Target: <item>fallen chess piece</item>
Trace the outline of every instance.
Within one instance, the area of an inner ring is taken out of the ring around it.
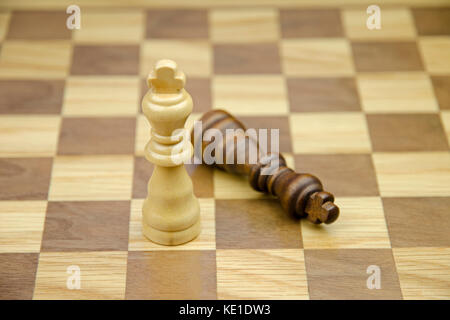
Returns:
[[[334,203],[334,196],[330,193],[323,190],[323,186],[318,178],[310,174],[298,173],[287,167],[286,162],[282,155],[277,153],[265,153],[260,150],[257,140],[244,133],[246,129],[240,121],[225,111],[221,110],[213,110],[204,114],[201,119],[202,129],[198,132],[193,129],[191,136],[192,142],[196,148],[196,157],[200,153],[203,160],[205,151],[211,143],[215,143],[213,156],[214,160],[212,164],[226,171],[237,174],[248,175],[249,182],[253,189],[276,196],[280,201],[282,206],[288,213],[298,217],[305,217],[314,224],[324,223],[329,224],[335,221],[339,215],[339,209]],[[225,139],[204,139],[204,135],[210,129],[217,129]],[[249,161],[251,156],[248,150],[259,150],[255,161]],[[244,149],[244,161],[237,161],[238,155]],[[227,129],[234,129],[233,135],[226,135]]]
[[[192,156],[192,146],[188,138],[182,130],[186,120],[192,111],[193,103],[191,98],[184,88],[185,80],[185,75],[177,69],[176,63],[170,60],[160,60],[156,64],[148,78],[148,84],[150,89],[144,97],[142,103],[142,109],[151,126],[151,138],[145,148],[145,158],[156,165],[148,185],[148,195],[144,202],[142,212],[143,234],[152,241],[164,245],[178,245],[192,240],[198,236],[201,230],[199,200],[193,195],[193,184],[184,166],[184,162],[188,161]]]

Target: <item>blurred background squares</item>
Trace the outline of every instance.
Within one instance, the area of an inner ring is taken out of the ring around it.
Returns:
[[[180,40],[176,39],[172,40],[145,40],[141,45],[140,60],[140,76],[147,77],[153,65],[160,59],[171,59],[177,62],[178,68],[190,77],[208,77],[211,75],[212,55],[212,51],[210,43],[206,40]]]
[[[11,12],[0,12],[0,41],[3,41],[6,35],[10,21]]]
[[[67,14],[62,11],[14,11],[11,15],[8,32],[7,39],[24,40],[42,40],[71,39],[71,30],[66,27]]]
[[[413,8],[412,11],[414,17],[419,36],[450,35],[450,8],[442,7],[440,8]]]
[[[164,9],[158,10],[156,9],[147,11],[146,24],[146,39],[155,38],[193,39],[199,39],[208,38],[208,15],[207,10],[201,9],[175,9],[177,10]]]
[[[353,40],[392,40],[413,39],[416,35],[416,31],[413,19],[410,10],[403,8],[388,8],[382,7],[381,12],[381,28],[374,30],[367,28],[367,20],[369,16],[365,9],[346,9],[342,10],[343,21],[347,37]]]
[[[432,76],[431,78],[433,85],[434,89],[434,93],[438,102],[440,110],[450,110],[450,76]]]
[[[137,75],[139,67],[139,45],[111,45],[75,45],[73,52],[73,59],[71,71],[71,75]]]
[[[418,42],[420,47],[424,62],[426,70],[433,75],[447,74],[450,73],[450,38],[443,36],[438,36],[434,37],[423,37],[419,38]]]
[[[398,71],[418,71],[423,70],[422,60],[419,53],[416,42],[410,41],[403,41],[391,42],[385,41],[381,42],[368,42],[356,41],[352,43],[352,48],[356,70],[359,72],[375,72]]]
[[[144,37],[144,23],[145,15],[143,11],[137,10],[129,10],[113,11],[109,12],[106,10],[99,11],[95,10],[83,10],[82,17],[82,28],[75,30],[74,29],[73,38],[76,43],[92,44],[105,43],[113,43],[117,44],[124,43],[139,43]]]
[[[270,8],[247,9],[241,8],[239,9],[214,9],[210,11],[209,18],[211,29],[211,38],[214,43],[248,43],[277,42],[279,35],[278,18],[278,14],[277,10]]]
[[[283,67],[283,72],[288,76],[307,76],[311,77],[338,76],[348,76],[353,75],[354,71],[352,56],[349,44],[345,39],[321,38],[313,39],[285,39],[281,41],[281,55]]]
[[[280,14],[281,34],[283,38],[316,38],[323,37],[321,38],[343,37],[344,35],[342,27],[341,16],[339,10],[333,9],[318,9],[320,10],[312,9],[309,10],[305,9],[281,9]]]

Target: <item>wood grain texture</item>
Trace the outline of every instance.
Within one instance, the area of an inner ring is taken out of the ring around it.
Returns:
[[[396,248],[393,251],[401,286],[402,292],[405,299],[449,299],[450,295],[449,287],[450,287],[450,248]]]
[[[26,41],[20,40],[14,41],[10,40],[3,43],[0,58],[0,78],[17,79],[62,79],[68,75],[72,50],[70,42],[62,40],[53,41],[49,40],[35,41]]]
[[[47,205],[46,201],[0,201],[0,252],[39,252],[41,247],[41,242]]]
[[[382,203],[380,197],[340,197],[335,200],[342,213],[339,219],[335,224],[328,226],[318,226],[302,221],[302,233],[304,249],[321,249],[380,248],[390,248],[390,239],[386,225]]]
[[[28,116],[24,115],[10,116],[0,116],[0,157],[39,157],[54,156],[56,152],[57,141],[60,127],[60,117],[55,115],[46,115]]]
[[[370,153],[371,149],[371,144],[367,128],[366,120],[363,113],[354,112],[338,113],[292,113],[290,116],[290,122],[293,138],[293,148],[295,153],[329,154],[334,153]]]
[[[368,249],[364,250],[360,249],[345,250],[341,249],[337,250],[328,249],[326,250],[305,250],[305,258],[309,289],[311,299],[329,299],[378,300],[382,299],[393,300],[402,299],[402,293],[400,289],[399,281],[394,260],[390,249]],[[368,289],[367,284],[368,275],[367,268],[372,265],[378,266],[381,271],[381,288],[372,290]]]
[[[308,299],[308,289],[305,270],[303,250],[299,249],[255,250],[241,250],[217,250],[217,287],[219,299]]]
[[[436,75],[446,74],[450,73],[450,38],[443,36],[429,37],[423,37],[419,38],[418,42],[424,62],[426,71],[427,71],[431,74]]]
[[[127,257],[128,253],[125,251],[115,251],[111,252],[62,252],[46,253],[42,252],[39,257],[39,264],[36,277],[36,281],[33,299],[37,300],[58,299],[64,300],[68,299],[72,300],[109,299],[123,299],[125,294],[125,286],[127,267]],[[80,269],[80,289],[68,289],[67,285],[68,277],[73,273],[67,273],[68,266],[78,266]]]
[[[373,158],[376,170],[380,193],[384,197],[399,197],[404,196],[408,197],[421,196],[450,196],[450,152],[423,152],[411,153],[405,152],[403,153],[377,153],[373,154]]]
[[[139,103],[138,85],[139,81],[138,77],[128,76],[100,76],[96,77],[88,76],[72,76],[67,79],[64,100],[63,112],[64,116],[88,116],[92,117],[105,116],[135,116],[137,112]]]
[[[146,252],[129,252],[128,257],[128,261],[126,295],[126,299],[217,299],[216,286],[216,255],[214,250],[196,250],[194,251],[168,251]],[[181,264],[184,268],[178,268]]]
[[[32,300],[35,281],[36,271],[38,263],[39,253],[0,253],[0,300]]]
[[[104,156],[101,155],[97,156],[59,156],[54,159],[52,174],[51,185],[49,193],[49,200],[56,201],[87,200],[93,201],[98,200],[129,200],[131,196],[133,168],[133,157],[129,155],[117,155],[113,156],[109,155]]]
[[[429,78],[425,73],[417,72],[399,73],[401,72],[388,73],[385,72],[381,73],[365,73],[357,75],[357,82],[361,98],[362,108],[368,113],[403,113],[426,112],[434,112],[438,110],[436,98],[433,92],[433,86]]]

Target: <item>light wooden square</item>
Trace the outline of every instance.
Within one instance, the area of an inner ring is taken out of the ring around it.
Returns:
[[[418,300],[425,299],[433,299],[446,300],[450,299],[450,248],[394,248],[393,252],[402,291],[404,299]]]
[[[450,145],[450,111],[444,111],[442,112],[441,113],[441,117],[446,134],[449,145]]]
[[[213,198],[199,198],[201,214],[201,224],[202,226],[200,235],[194,240],[182,245],[174,246],[166,246],[153,243],[142,234],[142,211],[143,199],[133,199],[131,203],[131,212],[129,234],[129,251],[148,251],[171,250],[215,250],[216,246],[215,239],[215,203]]]
[[[69,41],[58,40],[50,41],[14,41],[10,40],[3,42],[0,57],[0,78],[36,79],[43,78],[64,78],[68,75],[71,57],[71,45]]]
[[[213,103],[213,108],[225,109],[229,112],[234,115],[284,115],[288,113],[288,106],[286,88],[285,82],[282,76],[270,75],[249,76],[245,75],[241,76],[236,76],[215,76],[212,83]]]
[[[140,82],[138,77],[121,76],[121,77],[92,76],[86,77],[82,76],[76,77],[69,77],[66,83],[63,111],[64,116],[123,116],[136,115],[138,111],[139,89]]]
[[[373,113],[389,113],[434,112],[438,110],[437,102],[434,94],[432,85],[428,75],[416,72],[409,72],[407,73],[366,73],[357,75],[357,81],[363,108],[366,112]]]
[[[147,77],[156,61],[162,59],[172,59],[178,64],[178,68],[184,72],[189,77],[194,77],[198,76],[202,77],[206,77],[210,76],[211,72],[212,59],[211,46],[209,42],[205,40],[147,40],[142,43],[140,57],[141,61],[140,65],[141,67],[140,72],[141,76]]]
[[[47,205],[47,201],[0,201],[0,252],[39,252],[40,250],[43,230]]]
[[[292,135],[292,140],[294,153],[319,153],[323,154],[342,153],[369,153],[371,149],[366,120],[364,114],[357,112],[347,112],[345,113],[293,113],[290,117],[290,128]]]
[[[74,200],[131,200],[133,168],[133,156],[123,155],[108,155],[106,156],[59,156],[54,158],[49,196],[49,200],[58,201],[65,200],[69,201]]]
[[[404,153],[374,153],[373,158],[377,174],[378,183],[381,196],[388,197],[399,197],[403,196],[407,197],[442,196],[450,196],[450,152],[406,152]]]
[[[127,252],[116,251],[114,252],[43,252],[40,254],[33,299],[37,300],[42,299],[81,299],[85,300],[92,299],[102,300],[109,299],[124,299],[125,295],[127,264]],[[71,266],[75,266],[79,267],[80,273],[80,289],[69,289],[67,284],[71,282],[71,277],[75,276],[73,271],[67,270]]]
[[[56,152],[60,123],[60,116],[38,116],[0,116],[0,157],[32,157],[53,156]]]
[[[219,299],[307,299],[309,298],[303,250],[299,249],[255,250],[216,250],[217,276],[217,290]]]
[[[150,139],[150,135],[151,127],[144,114],[139,114],[137,118],[136,136],[135,143],[135,154],[140,156],[144,156],[144,150],[146,145]],[[201,113],[192,113],[188,118],[185,124],[186,131],[187,129],[189,134],[193,127],[193,123],[201,117]]]
[[[230,43],[273,42],[277,41],[279,37],[278,14],[277,10],[270,8],[263,8],[257,9],[254,8],[250,9],[215,9],[211,11],[209,18],[211,35],[212,40],[217,43]]]
[[[381,12],[381,29],[375,29],[371,30],[367,27],[366,23],[369,16],[366,11],[366,8],[362,8],[358,9],[346,9],[342,11],[343,24],[347,35],[350,39],[365,40],[390,40],[413,39],[416,34],[414,22],[410,10],[405,8],[391,9],[383,8]]]
[[[435,36],[437,37],[421,37],[419,40],[419,46],[421,51],[425,66],[426,70],[432,74],[446,74],[450,73],[450,37],[441,36],[441,37]]]
[[[341,214],[337,222],[331,225],[315,225],[305,220],[302,220],[302,228],[303,244],[305,249],[331,249],[354,248],[390,248],[390,240],[386,224],[381,198],[377,197],[338,197],[335,202],[339,206]]]
[[[82,13],[82,26],[79,30],[74,30],[73,37],[74,41],[78,43],[96,44],[105,43],[127,43],[138,43],[143,39],[144,33],[145,20],[144,12],[137,10],[123,10],[119,12],[87,11]]]
[[[12,15],[8,12],[0,12],[0,41],[2,41],[5,39],[7,31],[8,31],[8,27],[10,19],[10,15]]]
[[[260,199],[270,197],[262,193],[257,191],[251,188],[251,187],[246,176],[242,176],[229,173],[222,170],[214,170],[213,174],[214,188],[214,198],[219,199]]]
[[[328,38],[321,39],[318,38],[314,39],[292,39],[282,40],[281,45],[281,54],[283,65],[284,74],[291,76],[329,77],[336,76],[349,76],[354,74],[354,68],[350,46],[347,40],[343,39],[334,39]]]

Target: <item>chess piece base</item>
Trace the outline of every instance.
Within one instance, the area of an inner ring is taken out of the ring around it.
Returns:
[[[201,230],[200,218],[195,224],[184,230],[172,232],[168,231],[164,231],[156,229],[144,223],[143,224],[143,232],[144,236],[153,242],[158,244],[171,246],[183,244],[195,239],[200,234]]]

